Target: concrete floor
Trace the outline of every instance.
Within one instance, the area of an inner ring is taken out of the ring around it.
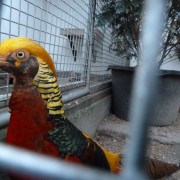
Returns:
[[[176,163],[180,164],[180,115],[179,113],[177,120],[172,124],[174,125],[163,127],[150,127],[149,132],[149,144],[147,148],[147,156],[166,162],[176,164]],[[105,118],[99,125],[97,129],[96,137],[97,141],[107,149],[111,151],[120,153],[125,154],[129,151],[128,150],[126,146],[126,142],[128,141],[128,137],[131,133],[130,132],[129,123],[126,121],[120,119],[111,113],[110,115]],[[179,171],[175,173],[168,177],[164,177],[163,180],[179,180],[180,178],[180,169]]]

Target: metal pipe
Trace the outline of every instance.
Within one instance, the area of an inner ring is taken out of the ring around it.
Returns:
[[[66,103],[67,103],[76,99],[84,96],[89,94],[90,92],[90,91],[86,86],[85,88],[81,88],[69,91],[68,93],[63,95],[62,98],[63,102]],[[2,112],[0,112],[0,129],[7,127],[9,122],[10,117],[10,113],[6,111]],[[91,86],[91,93],[97,92],[97,91],[110,86],[111,85],[111,81],[107,81],[102,84],[98,84],[98,85]]]
[[[131,141],[129,143],[129,154],[127,157],[127,166],[122,179],[132,179],[136,180],[147,179],[146,175],[143,175],[143,164],[146,144],[147,142],[147,137],[148,123],[150,119],[150,115],[153,104],[152,99],[156,92],[157,86],[157,76],[156,78],[157,70],[157,64],[156,62],[160,47],[161,36],[163,23],[164,22],[163,15],[165,7],[165,0],[146,0],[145,5],[145,11],[144,9],[145,18],[143,27],[142,32],[142,51],[140,57],[140,64],[137,69],[135,76],[133,87],[132,97],[129,115],[129,119],[131,123],[132,133]]]
[[[0,159],[1,169],[2,167],[5,169],[13,171],[26,176],[35,176],[41,178],[49,179],[78,180],[117,180],[118,176],[117,175],[113,175],[109,173],[95,169],[91,169],[82,165],[74,164],[69,163],[71,162],[67,162],[50,157],[44,156],[39,154],[24,150],[0,143]]]
[[[4,112],[0,113],[0,129],[7,127],[9,122],[10,117],[10,113],[8,112]]]
[[[63,94],[62,99],[64,103],[67,103],[76,99],[84,96],[89,94],[90,92],[90,91],[86,86],[85,88],[81,88],[69,91],[67,94]],[[9,121],[10,117],[10,113],[6,111],[2,112],[0,112],[0,129],[1,129],[8,126]],[[95,85],[91,87],[91,93],[96,92],[96,91],[101,89],[105,87],[109,87],[111,83],[111,81],[107,81],[107,82],[102,83],[104,84]]]
[[[65,93],[62,97],[63,102],[66,103],[70,102],[71,101],[86,95],[90,93],[88,92],[90,92],[88,88],[78,88],[80,89],[76,89],[71,91],[66,94]]]
[[[76,99],[84,96],[89,94],[90,92],[90,91],[86,86],[85,88],[81,88],[69,91],[68,93],[63,95],[62,98],[63,102],[66,103],[67,103]],[[1,129],[8,126],[9,121],[10,117],[10,113],[6,111],[2,112],[0,112],[0,129]],[[96,92],[96,91],[106,87],[109,87],[111,83],[111,81],[107,81],[107,82],[102,83],[104,84],[95,85],[91,87],[91,93]]]
[[[86,95],[90,93],[90,90],[89,89],[85,87],[86,88],[81,88],[73,90],[62,96],[62,99],[64,103],[67,103],[81,97]],[[2,112],[0,112],[0,129],[1,129],[8,126],[9,121],[10,117],[10,113],[6,111]]]
[[[76,89],[71,91],[66,94],[65,93],[62,97],[63,102],[66,103],[67,103],[81,97],[86,95],[90,93],[88,92],[90,92],[88,88],[78,88],[80,89]],[[9,121],[10,117],[10,113],[6,111],[4,112],[0,112],[0,129],[1,129],[8,126]]]

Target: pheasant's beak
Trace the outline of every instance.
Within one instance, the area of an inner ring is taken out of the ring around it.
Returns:
[[[0,67],[7,64],[9,62],[5,61],[8,59],[2,56],[0,56]]]
[[[13,67],[14,69],[14,65],[11,63],[7,61],[7,57],[1,56],[0,54],[0,69],[7,71],[5,72],[10,72]]]

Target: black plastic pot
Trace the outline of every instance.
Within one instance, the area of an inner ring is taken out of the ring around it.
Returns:
[[[158,93],[156,97],[154,97],[155,104],[152,115],[150,116],[151,120],[150,125],[159,126],[165,126],[170,125],[176,120],[180,105],[180,72],[178,71],[173,71],[161,70],[159,75],[157,76],[160,78],[159,89]],[[122,119],[126,120],[128,119],[128,115],[130,99],[131,94],[132,84],[135,68],[130,67],[114,66],[108,66],[110,67],[108,68],[112,70],[112,112],[117,116]]]

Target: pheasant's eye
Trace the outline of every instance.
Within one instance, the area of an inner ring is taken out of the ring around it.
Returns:
[[[16,55],[18,59],[23,59],[25,57],[25,53],[23,51],[19,51],[19,53],[18,51]]]

